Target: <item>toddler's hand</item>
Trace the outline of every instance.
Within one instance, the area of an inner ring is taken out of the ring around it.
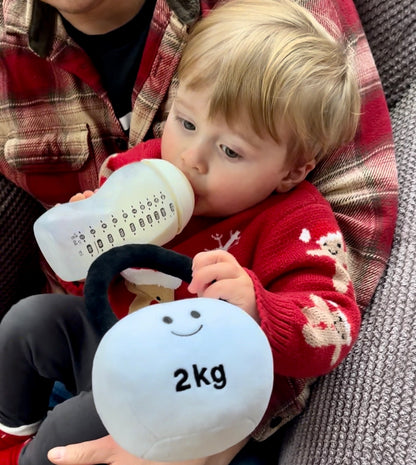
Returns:
[[[254,287],[252,280],[246,271],[230,253],[223,250],[212,250],[214,251],[202,252],[196,255],[193,260],[193,278],[188,287],[189,292],[198,294],[199,297],[206,297],[226,300],[230,303],[240,307],[253,317],[259,323],[259,317],[257,309]]]
[[[87,190],[82,193],[78,193],[74,195],[70,198],[69,202],[73,202],[86,199],[90,197],[99,190],[97,189],[93,190],[95,191]]]

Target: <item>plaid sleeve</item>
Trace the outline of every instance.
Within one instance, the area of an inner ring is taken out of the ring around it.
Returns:
[[[354,4],[352,0],[302,0],[303,4],[328,28],[342,35],[354,48],[356,68],[359,80],[362,102],[360,126],[353,142],[332,154],[315,169],[310,178],[331,204],[345,238],[349,254],[349,268],[355,288],[360,309],[364,310],[368,304],[385,269],[390,252],[395,227],[398,199],[398,184],[392,133],[388,109],[377,69]]]

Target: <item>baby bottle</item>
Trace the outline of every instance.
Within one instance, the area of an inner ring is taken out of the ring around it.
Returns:
[[[38,218],[34,225],[34,234],[41,251],[54,272],[64,281],[73,281],[85,279],[90,266],[96,257],[113,247],[131,243],[164,245],[181,232],[191,218],[194,206],[194,194],[190,184],[182,172],[169,162],[158,159],[146,159],[126,165],[115,171],[94,195],[84,200],[56,205]]]

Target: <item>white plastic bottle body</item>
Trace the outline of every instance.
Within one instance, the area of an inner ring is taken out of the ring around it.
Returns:
[[[166,161],[149,159],[129,164],[115,171],[93,197],[84,200],[57,205],[43,214],[34,224],[35,237],[42,253],[55,273],[64,281],[74,281],[84,279],[92,262],[99,255],[113,247],[131,243],[147,243],[162,245],[174,238],[184,227],[192,215],[194,204],[194,195],[191,187],[185,176],[175,167]]]

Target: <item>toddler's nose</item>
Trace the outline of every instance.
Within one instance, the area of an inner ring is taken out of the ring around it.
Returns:
[[[206,152],[203,147],[195,145],[191,146],[182,153],[181,157],[184,164],[189,170],[194,170],[201,174],[205,174],[208,170]]]

